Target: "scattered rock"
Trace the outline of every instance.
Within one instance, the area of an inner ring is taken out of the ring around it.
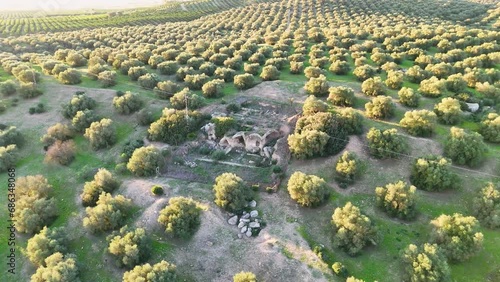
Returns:
[[[260,227],[260,223],[256,222],[250,222],[249,227],[252,228],[258,228]]]
[[[236,216],[234,216],[230,218],[229,217],[228,223],[231,225],[236,225],[236,224],[238,220],[238,216],[234,215]]]
[[[238,228],[243,228],[241,227],[245,226],[245,222],[242,222],[241,219],[239,225],[238,223]]]
[[[241,218],[240,221],[241,222],[245,222],[246,223],[250,222],[250,219]]]
[[[249,219],[250,218],[250,214],[249,213],[245,213],[242,217],[242,219]]]
[[[243,226],[241,229],[241,233],[243,233],[247,232],[248,228],[247,226]]]
[[[243,237],[243,235],[239,233],[238,232],[237,237],[240,239],[244,238]]]
[[[245,234],[247,237],[251,237],[252,234],[251,229],[248,229]]]
[[[470,112],[474,113],[474,112],[478,111],[479,107],[479,104],[477,103],[466,103]]]
[[[249,206],[252,208],[255,208],[257,204],[255,200],[253,200],[249,202]]]
[[[252,210],[250,213],[250,217],[254,218],[258,216],[258,211],[256,210]]]

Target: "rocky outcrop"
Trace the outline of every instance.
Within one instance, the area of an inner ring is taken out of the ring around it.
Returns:
[[[252,210],[249,212],[244,212],[239,215],[232,215],[228,220],[228,224],[238,227],[238,238],[243,238],[244,236],[249,237],[254,236],[258,236],[258,235],[263,227],[262,220],[259,216],[259,212],[256,210]],[[254,208],[257,204],[254,200],[248,203],[249,208],[250,207]]]
[[[219,145],[225,147],[240,148],[244,148],[248,152],[257,154],[258,152],[263,156],[271,157],[270,147],[264,151],[264,149],[268,144],[282,136],[282,132],[275,130],[269,130],[262,136],[256,133],[247,134],[246,132],[238,132],[232,136],[225,136],[220,140]]]

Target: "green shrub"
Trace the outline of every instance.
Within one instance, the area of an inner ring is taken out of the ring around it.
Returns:
[[[361,134],[363,131],[363,116],[355,110],[352,108],[344,108],[337,111],[338,115],[337,115],[347,134]]]
[[[314,78],[316,77],[311,77],[305,84],[304,88],[307,94],[312,95],[319,97],[328,95],[329,87],[326,77],[323,75],[318,76],[320,77]]]
[[[370,154],[376,158],[396,158],[407,151],[408,146],[402,136],[398,134],[397,129],[388,129],[383,131],[375,128],[371,128],[367,134],[368,145]]]
[[[322,101],[318,99],[313,95],[310,95],[304,102],[302,109],[303,116],[312,115],[319,112],[326,112],[328,109],[328,105]]]
[[[111,193],[119,187],[120,185],[119,181],[106,169],[100,168],[95,174],[92,181],[85,182],[82,194],[80,196],[83,206],[95,206],[100,196],[103,192],[107,193]]]
[[[440,191],[454,188],[458,180],[456,175],[451,170],[451,161],[442,157],[434,156],[427,156],[429,157],[418,158],[413,164],[410,177],[411,183],[419,189],[429,191]]]
[[[64,117],[69,118],[73,118],[76,114],[78,111],[82,111],[86,109],[92,109],[97,105],[96,101],[92,98],[84,94],[75,94],[69,102],[68,104],[63,105],[63,113]]]
[[[118,231],[116,231],[109,235],[106,239],[109,244],[107,249],[109,253],[115,260],[118,266],[129,269],[133,267],[146,259],[149,254],[149,241],[144,229],[140,228],[134,229],[124,226]]]
[[[90,144],[93,149],[97,150],[102,148],[106,148],[110,147],[116,143],[117,139],[116,130],[113,123],[112,119],[102,119],[99,121],[93,122],[85,131],[84,137],[89,140]]]
[[[426,110],[416,110],[412,111],[407,111],[404,116],[400,122],[400,126],[406,129],[409,134],[416,136],[422,136],[424,137],[431,136],[434,131],[435,126],[436,116],[433,112]]]
[[[26,250],[26,254],[28,258],[34,265],[39,266],[46,266],[45,259],[51,255],[58,252],[62,253],[66,253],[68,245],[68,239],[66,236],[66,231],[62,228],[50,228],[44,227],[40,232],[28,240]]]
[[[211,120],[215,125],[215,134],[217,138],[221,138],[230,130],[235,128],[237,124],[235,119],[231,117],[216,117]]]
[[[253,196],[251,189],[245,184],[241,178],[236,175],[232,173],[223,173],[216,178],[213,190],[215,194],[215,201],[216,205],[228,211],[233,212],[239,211],[243,209],[247,203]]]
[[[386,87],[382,81],[380,77],[376,77],[372,78],[369,78],[363,81],[362,86],[362,91],[365,95],[372,96],[386,95],[387,91]]]
[[[375,191],[376,195],[376,205],[387,213],[391,216],[409,220],[414,218],[416,214],[415,203],[416,205],[416,196],[415,194],[416,190],[416,186],[408,186],[404,181],[399,181],[395,183],[390,183],[383,187],[376,187]]]
[[[158,219],[158,223],[165,227],[166,233],[174,236],[175,237],[186,238],[192,235],[199,226],[201,221],[200,218],[201,210],[195,201],[190,198],[179,197],[175,197],[170,199],[167,207],[160,211]]]
[[[245,74],[237,75],[234,78],[234,83],[237,89],[247,89],[253,87],[254,83],[254,77],[252,74],[246,73]]]
[[[335,165],[335,178],[338,182],[343,183],[350,184],[354,182],[355,180],[359,178],[364,170],[364,165],[355,153],[346,151],[338,159]]]
[[[121,114],[125,114],[127,115],[133,113],[137,111],[142,107],[143,103],[141,99],[140,99],[138,95],[131,93],[127,91],[125,94],[119,97],[114,97],[113,100],[113,105],[117,112]]]
[[[489,113],[482,121],[480,125],[479,133],[483,136],[485,140],[491,142],[496,143],[500,143],[500,117],[498,114],[494,113]]]
[[[354,105],[356,99],[354,95],[354,90],[351,88],[340,86],[338,87],[330,87],[329,90],[329,95],[327,101],[328,101],[337,106],[350,106]]]
[[[403,258],[403,262],[405,266],[405,273],[409,280],[408,281],[450,281],[451,272],[442,249],[435,244],[424,243],[420,248],[413,244],[410,244],[404,251]]]
[[[295,171],[291,176],[288,182],[287,187],[289,193],[292,199],[296,201],[299,204],[306,207],[312,207],[317,206],[324,202],[328,198],[329,194],[329,189],[326,183],[323,179],[318,177],[314,175],[307,175],[299,171]]]
[[[395,111],[395,106],[393,102],[391,97],[382,95],[376,97],[372,99],[372,101],[365,104],[366,116],[370,118],[379,119],[386,119],[390,118],[394,115]]]
[[[89,229],[92,233],[96,233],[113,230],[122,226],[130,212],[132,205],[131,200],[124,197],[125,196],[119,195],[114,197],[110,194],[104,192],[100,194],[96,207],[88,207],[85,209],[86,215],[83,220],[83,226]]]
[[[437,116],[439,120],[445,124],[455,124],[459,122],[461,118],[462,111],[461,110],[461,106],[459,101],[453,98],[443,98],[441,102],[434,107],[434,111]]]
[[[224,86],[224,80],[220,79],[216,79],[209,81],[202,86],[202,93],[204,97],[209,98],[215,98],[222,95],[222,90]]]
[[[272,65],[268,65],[268,66],[263,67],[260,77],[265,81],[267,81],[278,80],[280,76],[280,72],[276,67]]]
[[[475,167],[482,163],[485,158],[487,148],[483,141],[483,137],[479,134],[475,132],[467,132],[463,129],[456,127],[452,127],[450,130],[450,134],[445,142],[444,151],[444,156],[448,157],[455,163],[461,165],[466,165],[471,167]]]
[[[123,276],[123,282],[135,282],[139,281],[150,282],[170,282],[177,281],[176,266],[163,260],[157,264],[151,265],[147,263],[143,265],[139,265],[135,266],[132,270],[125,272]]]
[[[164,164],[164,159],[159,150],[153,146],[144,147],[138,148],[134,151],[127,164],[127,169],[132,173],[137,176],[150,176],[155,174],[157,168],[161,169]]]
[[[489,228],[496,228],[500,227],[500,192],[497,185],[496,185],[491,182],[488,182],[485,187],[480,190],[477,196],[473,199],[472,210],[473,215],[479,220],[481,221],[481,224]]]
[[[180,89],[179,85],[169,80],[166,81],[158,82],[157,86],[153,90],[157,97],[161,99],[167,99],[171,97],[180,90]]]
[[[399,101],[402,105],[409,107],[413,107],[415,108],[419,106],[419,103],[421,95],[417,92],[410,88],[404,87],[400,89],[398,93]]]
[[[179,110],[184,109],[187,107],[189,109],[195,109],[199,108],[205,103],[204,99],[200,96],[192,92],[187,88],[185,88],[175,94],[170,99],[171,106],[175,109]]]
[[[243,271],[238,273],[233,276],[233,282],[257,282],[256,275],[250,272],[243,272]]]

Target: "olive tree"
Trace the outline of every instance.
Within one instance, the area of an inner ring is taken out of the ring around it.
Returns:
[[[305,84],[304,88],[307,94],[312,95],[319,97],[328,95],[329,87],[326,77],[323,75],[318,76],[320,77],[314,78],[316,77],[311,77]]]
[[[242,210],[247,202],[253,197],[251,190],[244,182],[241,178],[236,175],[232,173],[223,173],[216,178],[213,188],[215,195],[215,203],[220,207],[226,210],[233,212]]]
[[[364,170],[365,165],[354,152],[345,151],[338,159],[335,165],[335,178],[338,182],[348,184],[352,184],[355,180],[359,178]]]
[[[382,95],[381,95],[374,98],[369,102],[365,104],[366,116],[370,118],[379,119],[390,118],[394,115],[395,111],[395,106],[393,102],[391,97]]]
[[[103,192],[110,193],[119,187],[120,183],[108,170],[104,168],[100,168],[94,176],[93,181],[85,182],[82,194],[80,196],[83,206],[95,206],[97,202],[99,197]]]
[[[478,194],[473,200],[472,209],[473,215],[485,226],[491,228],[500,228],[500,192],[497,185],[490,182],[485,185],[486,186],[481,189]]]
[[[123,225],[132,207],[132,203],[131,200],[121,195],[113,197],[111,194],[103,192],[99,197],[95,207],[87,207],[85,210],[86,215],[83,219],[83,226],[89,229],[92,233],[96,233],[113,230]]]
[[[205,102],[203,98],[189,90],[189,88],[185,88],[173,95],[170,99],[171,106],[175,109],[179,110],[181,109],[185,109],[186,107],[189,109],[196,109],[201,107]]]
[[[239,89],[247,89],[253,87],[254,83],[254,77],[252,74],[246,73],[245,74],[237,75],[234,78],[234,85]]]
[[[479,132],[484,138],[484,140],[495,143],[500,143],[500,116],[496,113],[489,113],[481,122]]]
[[[380,77],[376,77],[372,78],[369,78],[363,81],[362,86],[361,84],[362,90],[362,91],[365,95],[372,96],[386,95],[387,91],[385,84],[382,81]]]
[[[474,167],[480,164],[484,160],[487,148],[483,141],[483,137],[479,133],[473,132],[468,132],[461,128],[455,127],[450,128],[450,134],[445,142],[444,151],[444,155],[450,158],[455,163],[461,165],[467,165],[471,167]]]
[[[109,235],[106,239],[109,244],[107,250],[115,260],[118,266],[129,269],[135,266],[145,260],[149,253],[149,241],[144,229],[140,228],[133,229],[125,226],[118,231],[116,231]]]
[[[200,219],[201,210],[196,202],[190,198],[180,197],[174,197],[169,200],[168,206],[167,206],[159,212],[158,222],[165,228],[165,232],[179,238],[186,238],[192,235],[196,230],[200,224],[201,220]]]
[[[120,96],[115,96],[113,99],[113,105],[117,112],[121,114],[125,114],[127,115],[133,113],[137,111],[142,107],[143,103],[142,101],[137,94],[132,93],[127,91],[124,95]]]
[[[251,272],[243,272],[243,271],[238,273],[233,276],[233,282],[257,282],[256,275]]]
[[[443,98],[441,102],[434,107],[434,111],[441,122],[445,124],[455,124],[459,122],[461,118],[462,113],[460,104],[458,100],[453,98],[447,97],[449,98]]]
[[[419,93],[410,88],[404,87],[402,87],[398,92],[399,102],[403,105],[408,107],[412,107],[414,108],[419,106],[419,103],[421,96]]]
[[[84,138],[88,139],[93,149],[97,150],[103,148],[107,148],[115,144],[117,139],[116,132],[112,119],[102,119],[99,121],[93,122],[85,131]]]
[[[411,171],[410,179],[411,183],[419,189],[429,191],[440,191],[453,188],[457,183],[457,177],[451,170],[451,160],[436,156],[427,156],[416,160],[413,164]]]
[[[148,282],[173,282],[178,281],[176,273],[176,266],[166,261],[162,260],[161,262],[151,265],[148,263],[141,265],[137,265],[131,270],[124,273],[123,278],[123,282],[135,282],[139,281]]]
[[[148,146],[135,149],[127,164],[127,169],[135,175],[140,176],[150,176],[155,174],[158,169],[162,168],[164,164],[164,160],[161,153],[159,149],[153,146]]]
[[[377,240],[377,233],[376,229],[369,218],[366,215],[362,214],[359,208],[355,206],[349,201],[345,206],[336,208],[332,216],[332,223],[335,232],[334,239],[334,245],[344,250],[349,254],[353,256],[359,254],[364,247],[370,244],[374,244]]]
[[[375,191],[376,197],[376,205],[387,213],[391,216],[409,220],[414,218],[416,213],[415,204],[416,206],[416,187],[412,185],[408,185],[402,181],[387,184],[385,187],[376,187]]]
[[[436,120],[436,116],[433,112],[423,109],[425,110],[419,110],[407,111],[404,116],[400,122],[400,126],[406,129],[409,134],[416,136],[421,136],[426,137],[431,135],[434,131]]]
[[[45,259],[51,255],[57,252],[66,253],[69,241],[66,234],[65,230],[62,228],[48,228],[45,226],[40,232],[28,240],[26,250],[26,254],[28,258],[34,265],[39,266],[45,266]]]
[[[291,176],[288,182],[287,187],[289,193],[292,199],[302,206],[308,207],[312,207],[317,206],[324,202],[328,198],[329,194],[329,189],[325,181],[321,178],[314,175],[307,175],[299,171],[295,171]]]
[[[368,145],[370,154],[376,158],[396,158],[407,151],[407,144],[403,137],[398,133],[397,129],[388,129],[383,131],[375,128],[371,128],[367,134]]]
[[[81,281],[78,277],[79,272],[76,260],[76,256],[72,254],[68,254],[64,255],[60,252],[56,252],[45,259],[45,266],[40,266],[36,271],[31,277],[31,282],[42,282],[46,281],[61,282],[70,281],[75,282],[79,282]]]
[[[483,234],[479,230],[479,223],[475,217],[469,216],[464,216],[458,213],[451,215],[441,215],[430,222],[432,229],[430,238],[432,243],[435,243],[442,248],[448,259],[452,262],[460,262],[465,261],[476,255],[482,248],[483,242]]]
[[[304,102],[302,109],[302,111],[304,116],[311,115],[312,115],[319,112],[326,112],[328,108],[328,105],[314,96],[315,95],[310,95]]]
[[[338,87],[330,87],[329,90],[329,95],[327,99],[327,101],[328,101],[337,106],[353,106],[355,102],[354,90],[352,88],[340,86]]]
[[[451,272],[444,254],[438,245],[426,243],[419,247],[411,243],[404,251],[402,259],[405,266],[404,268],[406,275],[411,282],[434,281],[450,281]]]

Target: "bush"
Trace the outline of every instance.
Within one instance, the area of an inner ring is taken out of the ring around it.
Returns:
[[[434,110],[439,120],[445,124],[455,124],[459,122],[461,118],[462,113],[460,103],[457,99],[451,98],[443,98],[439,104],[435,105]]]
[[[390,118],[394,115],[395,111],[395,106],[393,102],[391,97],[382,95],[376,97],[372,99],[372,101],[365,104],[366,116],[370,118],[379,119],[386,119]]]
[[[104,87],[104,88],[113,86],[117,84],[117,73],[114,71],[110,71],[106,70],[100,73],[99,74],[97,79],[100,82],[102,87]]]
[[[253,87],[254,83],[254,77],[252,74],[246,73],[245,74],[237,75],[234,78],[234,83],[237,89],[247,89]]]
[[[251,74],[253,75],[257,75],[259,71],[260,67],[261,66],[257,63],[244,63],[244,69],[245,73]]]
[[[445,257],[441,249],[435,244],[425,243],[420,249],[415,245],[411,244],[405,249],[402,260],[405,266],[405,272],[410,282],[429,281],[450,281],[451,272]]]
[[[450,158],[455,163],[461,165],[466,165],[471,167],[475,167],[482,163],[485,157],[487,150],[487,148],[483,141],[483,137],[479,134],[475,132],[467,132],[463,129],[456,127],[452,127],[450,130],[450,134],[445,142],[444,151],[444,155]]]
[[[217,67],[216,65],[210,62],[206,62],[202,64],[199,69],[200,72],[205,74],[208,76],[213,76]]]
[[[116,95],[113,99],[113,105],[117,111],[118,113],[127,115],[133,113],[137,111],[142,107],[143,103],[141,99],[140,99],[138,95],[128,92],[127,91],[124,95],[117,97]]]
[[[332,269],[337,276],[341,276],[342,277],[347,278],[348,274],[348,270],[347,269],[343,264],[339,262],[336,262],[332,264]]]
[[[215,77],[219,79],[223,79],[224,81],[228,83],[232,81],[233,81],[235,74],[236,76],[236,71],[232,69],[219,67],[219,68],[216,69],[214,73]]]
[[[433,112],[426,110],[416,110],[412,111],[407,111],[404,116],[400,122],[400,126],[406,129],[410,135],[417,136],[421,136],[426,137],[431,136],[434,131],[435,125],[436,116]]]
[[[315,156],[325,156],[326,152],[325,148],[327,143],[330,138],[328,134],[324,132],[316,130],[308,130],[301,133],[295,133],[288,136],[288,142],[290,149],[291,153],[298,159],[304,159],[309,158]]]
[[[399,101],[402,105],[409,107],[414,107],[414,108],[418,107],[421,96],[419,93],[410,88],[404,87],[400,89],[398,93]]]
[[[402,87],[404,80],[404,74],[398,71],[389,71],[385,83],[390,89],[399,89]]]
[[[363,131],[363,116],[352,108],[344,108],[338,110],[338,115],[337,115],[343,127],[347,134],[361,134]]]
[[[173,145],[177,145],[185,141],[188,133],[192,131],[197,130],[201,127],[202,122],[204,122],[204,116],[197,112],[188,112],[188,119],[186,119],[186,112],[165,108],[163,111],[162,116],[156,121],[151,124],[148,130],[149,137],[148,138],[153,141],[161,141]]]
[[[158,83],[156,87],[154,89],[154,93],[156,94],[158,98],[163,99],[167,99],[171,97],[180,90],[180,89],[179,85],[169,80],[165,81],[163,81]]]
[[[215,98],[222,95],[222,90],[224,86],[224,80],[220,79],[216,79],[209,81],[202,86],[202,93],[204,97],[209,98]]]
[[[385,95],[387,91],[386,87],[380,78],[381,77],[376,77],[372,78],[369,78],[363,81],[362,86],[362,91],[365,95],[372,96]]]
[[[72,67],[79,67],[83,66],[87,64],[87,61],[85,57],[78,53],[74,52],[70,52],[66,58],[66,63],[67,63]]]
[[[158,185],[153,185],[151,189],[151,193],[154,195],[162,195],[164,194],[164,190],[162,186]]]
[[[47,148],[53,144],[57,141],[65,141],[70,139],[73,138],[73,133],[69,127],[60,123],[57,123],[47,129],[47,133],[43,136],[42,135],[41,141],[44,145]]]
[[[233,282],[257,282],[256,275],[250,272],[239,272],[233,276]]]
[[[310,67],[306,67],[304,73],[306,77],[309,81],[310,78],[317,78],[321,75],[324,75],[324,73],[322,69],[318,67],[308,66]]]
[[[211,120],[211,122],[215,124],[215,134],[217,138],[221,138],[230,130],[236,128],[237,124],[235,119],[231,117],[216,117]]]
[[[157,221],[164,227],[167,234],[171,234],[175,237],[186,238],[192,235],[199,226],[201,221],[200,218],[201,210],[195,201],[189,198],[179,197],[174,197],[169,200],[169,205],[162,210],[161,210]]]
[[[129,269],[133,267],[146,259],[149,254],[149,241],[143,228],[132,229],[127,226],[123,226],[118,232],[114,232],[105,239],[109,242],[108,251],[116,261],[119,267],[124,267]]]
[[[141,87],[147,89],[154,89],[160,80],[160,78],[155,74],[150,73],[143,75],[138,78],[138,82]]]
[[[95,114],[93,110],[85,109],[86,110],[76,112],[76,113],[72,120],[72,126],[75,131],[80,132],[84,132],[86,128],[87,128],[94,122],[99,120],[100,118]]]
[[[263,67],[260,77],[265,81],[267,81],[278,80],[280,76],[280,72],[275,66],[271,65]]]
[[[431,233],[431,242],[435,243],[443,249],[445,254],[451,262],[462,262],[467,260],[478,253],[482,249],[483,239],[483,234],[479,230],[479,223],[474,217],[470,216],[466,217],[460,214],[456,213],[451,216],[443,214],[431,221],[432,230]]]
[[[153,146],[149,146],[147,147],[143,147],[136,149],[130,158],[127,165],[128,170],[135,175],[140,176],[150,176],[155,174],[157,168],[161,169],[164,164],[164,160],[159,150]]]
[[[44,177],[40,175],[34,176],[18,177],[16,184],[16,207],[13,218],[16,222],[16,231],[22,233],[36,233],[44,227],[49,225],[57,214],[57,210],[55,200],[49,197],[52,187]],[[2,154],[0,146],[0,157]]]
[[[313,77],[308,80],[305,84],[304,88],[307,94],[316,96],[318,97],[327,95],[329,90],[329,86],[326,77],[323,75],[321,75],[317,78]]]
[[[0,147],[0,172],[7,171],[7,170],[15,165],[18,159],[18,151],[17,146],[12,144],[13,145],[1,146]]]
[[[315,114],[301,117],[297,122],[293,139],[295,143],[295,148],[298,158],[310,157],[318,154],[322,156],[336,154],[345,148],[348,141],[347,131],[344,127],[342,118],[338,115],[324,112],[320,112]],[[307,134],[306,131],[316,131],[326,133],[328,138],[325,146],[322,146],[322,134],[312,133],[314,134]],[[305,152],[307,156],[298,156]],[[289,145],[291,144],[289,137]],[[300,142],[306,142],[301,144]]]
[[[350,70],[350,66],[348,62],[344,61],[335,61],[330,65],[329,70],[332,72],[337,75],[344,75],[348,74]]]
[[[350,202],[349,202],[343,207],[336,208],[332,217],[332,224],[335,231],[334,242],[335,246],[340,248],[352,255],[357,255],[365,246],[375,242],[377,238],[377,232],[371,221],[368,217],[361,213],[359,209]]]
[[[414,163],[412,167],[410,178],[411,183],[419,189],[429,191],[440,191],[454,188],[458,180],[456,175],[451,172],[451,161],[442,157],[434,156],[429,156],[427,157],[419,158]]]
[[[484,95],[484,97],[497,101],[500,100],[500,90],[499,88],[492,85],[488,82],[481,83],[479,82],[475,84],[475,86],[476,90],[480,93]]]
[[[236,212],[242,210],[253,195],[251,189],[245,184],[241,178],[236,175],[232,173],[223,173],[216,178],[213,188],[215,195],[215,201],[216,205],[228,211],[232,212]]]
[[[419,92],[424,96],[433,98],[438,97],[445,93],[446,89],[446,81],[442,79],[443,80],[439,80],[436,76],[430,77],[432,78],[422,80],[420,83],[420,87],[418,89]]]
[[[407,145],[402,136],[398,134],[397,129],[389,129],[382,131],[375,128],[371,128],[367,134],[367,137],[370,154],[376,158],[397,158],[402,154],[407,151]]]
[[[137,81],[139,78],[140,77],[148,73],[147,69],[143,66],[135,66],[137,67],[132,67],[128,69],[128,73],[127,73],[129,77],[132,81]]]
[[[79,282],[80,280],[78,277],[79,270],[78,269],[76,260],[76,256],[72,254],[68,254],[64,255],[60,252],[56,252],[45,259],[45,266],[40,266],[36,271],[31,277],[31,281],[50,281],[57,282],[72,281]]]
[[[498,114],[494,113],[489,113],[482,121],[480,125],[479,133],[484,137],[484,140],[495,143],[500,143],[500,117]]]
[[[42,90],[40,90],[36,84],[30,82],[28,83],[21,83],[20,86],[19,91],[22,97],[26,99],[33,98],[39,96],[43,94]]]
[[[71,69],[71,68],[59,73],[58,78],[59,81],[64,84],[72,85],[81,83],[81,75],[79,71],[75,69]]]
[[[302,206],[307,207],[312,207],[317,206],[324,202],[328,198],[329,194],[329,188],[324,180],[314,175],[307,175],[299,171],[295,171],[291,176],[288,182],[287,188],[290,195],[292,199]]]
[[[496,186],[492,182],[488,182],[485,187],[480,190],[477,196],[473,199],[472,210],[473,214],[481,223],[483,225],[489,228],[500,228],[500,192]]]
[[[166,61],[159,64],[158,64],[157,68],[162,75],[173,75],[177,72],[178,68],[178,66],[177,62],[173,61]]]
[[[148,126],[153,122],[156,120],[156,119],[153,112],[149,109],[145,108],[147,109],[143,109],[138,112],[136,117],[139,124],[140,125],[144,126]]]
[[[111,193],[118,188],[120,184],[118,180],[106,169],[100,168],[94,176],[92,181],[85,183],[82,194],[80,196],[83,206],[94,206],[96,205],[100,195],[104,192],[107,193]]]
[[[327,101],[328,101],[337,106],[350,106],[354,105],[355,101],[354,90],[351,88],[340,86],[338,87],[330,87],[329,90],[329,95]]]
[[[131,270],[124,273],[123,278],[123,282],[135,282],[139,281],[150,282],[172,282],[177,281],[176,269],[175,265],[162,260],[162,261],[152,266],[148,263],[141,265],[136,266]]]
[[[184,109],[187,107],[189,109],[195,109],[199,108],[205,103],[203,98],[200,96],[192,92],[187,88],[185,88],[179,92],[175,93],[170,99],[171,106],[175,109],[179,110]]]
[[[62,165],[68,165],[74,160],[76,152],[76,146],[73,140],[63,141],[56,140],[48,149],[45,156],[44,162],[49,163],[56,163]]]
[[[184,81],[189,89],[194,90],[198,90],[202,89],[202,86],[207,82],[209,78],[207,75],[203,74],[187,74],[184,79]]]
[[[89,229],[92,233],[96,233],[113,230],[123,225],[132,207],[132,203],[130,199],[128,199],[121,195],[113,197],[111,194],[102,192],[100,195],[96,207],[87,207],[85,210],[86,216],[83,220],[83,226]]]
[[[13,126],[9,126],[11,127],[0,127],[0,146],[5,146],[13,144],[17,146],[18,147],[22,146],[24,142],[24,139],[22,135],[17,129],[17,127]]]
[[[63,105],[63,113],[64,117],[69,118],[73,118],[76,114],[78,111],[82,111],[86,109],[93,109],[96,105],[97,104],[95,100],[88,96],[84,94],[75,94],[72,98],[68,104]]]
[[[135,140],[131,140],[127,141],[124,145],[120,156],[121,160],[121,161],[128,162],[128,161],[136,149],[140,148],[144,146],[144,141],[141,139],[137,139]]]
[[[6,80],[8,81],[1,82],[0,85],[0,93],[4,95],[5,96],[9,96],[15,94],[16,90],[16,84],[15,82],[11,80]]]
[[[415,205],[416,203],[416,196],[415,194],[416,190],[416,186],[408,186],[404,181],[399,181],[395,183],[390,183],[383,187],[376,187],[375,191],[376,195],[376,205],[387,213],[391,216],[409,220],[414,218],[416,213]]]
[[[364,81],[375,76],[376,72],[374,68],[368,65],[361,65],[363,66],[359,66],[354,69],[353,74],[358,80],[359,81]]]
[[[335,178],[339,183],[343,183],[348,184],[354,183],[355,180],[359,178],[364,170],[364,165],[355,153],[346,151],[340,157],[337,161],[335,165]]]
[[[57,252],[65,253],[67,250],[68,240],[66,236],[65,232],[63,228],[50,228],[44,227],[40,232],[28,240],[26,250],[26,255],[29,260],[36,266],[45,266],[45,259],[51,255]]]
[[[311,94],[304,102],[302,109],[303,114],[304,116],[311,115],[312,115],[319,112],[326,112],[328,109],[328,105]]]
[[[459,73],[457,74],[453,74],[449,76],[446,80],[446,89],[455,93],[459,93],[467,89],[467,82],[463,79],[463,75]]]
[[[110,147],[115,144],[117,139],[116,132],[112,119],[102,119],[99,121],[93,122],[85,131],[84,137],[89,140],[90,144],[95,151],[102,148],[106,148]]]

